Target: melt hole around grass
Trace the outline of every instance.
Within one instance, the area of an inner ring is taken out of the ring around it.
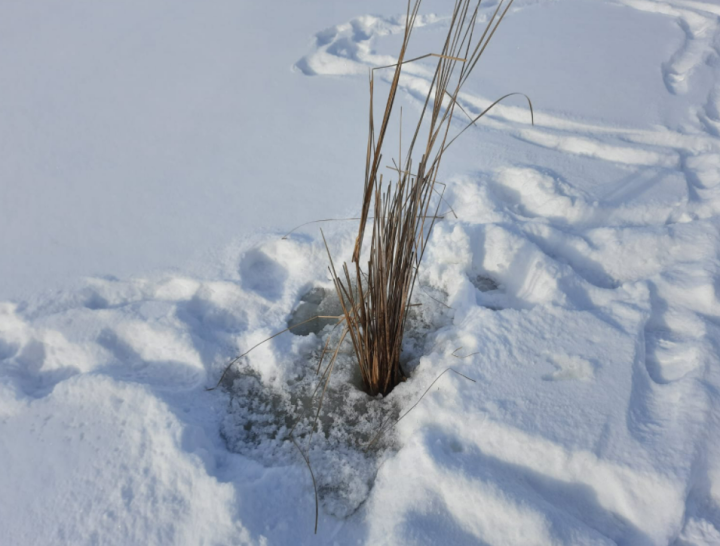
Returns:
[[[318,404],[324,380],[322,369],[316,374],[322,349],[330,337],[328,345],[334,352],[340,337],[340,326],[333,330],[334,322],[315,324],[311,330],[303,332],[302,336],[314,335],[316,341],[303,346],[310,347],[305,353],[288,357],[280,381],[266,381],[251,364],[245,363],[235,367],[223,383],[231,398],[221,428],[221,433],[229,450],[251,458],[268,467],[305,466],[289,437],[290,430],[310,459],[317,480],[321,507],[325,512],[341,518],[354,513],[370,493],[378,468],[386,458],[392,456],[398,447],[393,432],[385,434],[367,450],[368,445],[382,426],[397,419],[401,413],[401,403],[394,395],[371,397],[365,392],[351,343],[347,340],[341,345],[333,372],[329,378],[322,406],[318,415]],[[418,364],[430,334],[450,321],[450,311],[428,298],[428,303],[413,308],[408,320],[403,361],[409,378]],[[321,287],[313,287],[304,295],[288,320],[291,325],[321,313],[335,314],[340,305],[335,292]],[[322,367],[327,367],[331,354],[324,357]],[[445,296],[437,290],[432,293],[438,300]]]

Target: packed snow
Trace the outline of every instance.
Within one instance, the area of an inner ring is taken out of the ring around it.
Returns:
[[[382,400],[363,394],[349,343],[341,345],[315,433],[311,433],[319,353],[339,336],[327,320],[272,338],[235,364],[214,391],[228,362],[272,335],[315,314],[337,314],[321,225],[335,262],[349,261],[358,227],[352,220],[305,225],[282,237],[302,222],[356,216],[360,204],[366,135],[369,67],[393,63],[403,29],[404,5],[385,2],[87,2],[0,3],[0,279],[0,543],[11,545],[295,545],[302,544],[719,546],[720,540],[720,5],[709,0],[516,0],[458,103],[472,116],[503,94],[522,91],[533,99],[535,125],[521,96],[508,99],[453,145],[443,161],[448,214],[435,226],[423,264],[405,343],[404,365],[409,378]],[[450,4],[428,0],[413,36],[411,55],[434,52],[445,35]],[[409,65],[397,95],[407,113],[419,111],[432,74],[431,60]],[[314,535],[315,491],[308,467],[289,434],[306,450],[317,482],[320,525]],[[388,74],[379,73],[376,94],[386,91]],[[486,0],[484,19],[498,5]]]

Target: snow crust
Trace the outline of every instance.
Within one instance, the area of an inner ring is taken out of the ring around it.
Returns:
[[[318,383],[314,367],[331,327],[281,335],[254,350],[234,369],[221,389],[212,390],[229,359],[288,326],[308,301],[330,310],[331,302],[307,296],[329,290],[326,250],[314,224],[281,238],[287,227],[318,218],[343,217],[360,196],[368,67],[392,62],[403,20],[387,3],[261,4],[131,3],[125,6],[35,3],[0,5],[0,44],[24,48],[23,61],[0,46],[0,73],[7,84],[0,105],[0,132],[2,199],[0,342],[0,523],[3,544],[196,544],[720,545],[720,306],[718,284],[720,241],[720,8],[713,2],[679,0],[547,1],[517,0],[460,103],[472,115],[503,93],[524,90],[535,100],[536,124],[530,127],[523,102],[506,102],[460,140],[446,162],[447,199],[455,212],[436,225],[423,268],[406,349],[408,379],[383,400],[371,400],[359,390],[350,347],[344,345],[308,452],[320,487],[319,533],[313,536],[314,498],[310,473],[286,434],[297,421],[297,437],[304,446],[313,420],[306,401]],[[447,5],[428,2],[412,45],[419,55],[434,47],[447,21]],[[350,221],[322,225],[336,263],[350,258],[356,227]],[[401,99],[411,112],[429,83],[430,65],[417,64],[401,82]],[[448,367],[464,375],[445,373],[411,412],[366,450],[383,417],[404,415]],[[53,290],[35,291],[53,277],[65,278]],[[50,236],[77,248],[50,250]],[[202,261],[180,247],[206,247]],[[271,29],[282,36],[262,50]]]

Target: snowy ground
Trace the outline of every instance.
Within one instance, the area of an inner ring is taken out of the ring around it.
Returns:
[[[281,240],[282,233],[307,220],[353,215],[362,187],[368,67],[390,62],[400,40],[402,4],[318,1],[301,3],[167,2],[0,4],[0,279],[0,421],[0,542],[7,545],[86,544],[201,544],[720,545],[720,56],[720,6],[708,0],[517,0],[460,101],[471,114],[511,90],[530,94],[537,112],[534,127],[521,100],[511,99],[465,136],[444,162],[449,201],[457,214],[437,224],[423,269],[412,346],[412,376],[383,401],[369,401],[356,388],[349,354],[342,355],[322,424],[309,452],[321,486],[319,533],[313,536],[314,494],[307,467],[284,435],[294,410],[316,383],[313,369],[323,336],[283,334],[252,353],[233,374],[234,389],[209,391],[230,358],[284,327],[312,287],[328,287],[327,258],[315,224]],[[427,2],[412,53],[435,51],[446,27],[447,3]],[[395,415],[408,409],[448,366],[477,382],[447,372],[416,408],[369,451],[361,449],[383,406]],[[336,260],[349,259],[356,228],[350,222],[323,226]],[[401,99],[408,110],[417,109],[430,65],[416,65],[401,82]]]

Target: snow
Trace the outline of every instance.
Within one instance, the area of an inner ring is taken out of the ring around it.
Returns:
[[[309,400],[318,383],[314,370],[330,328],[282,334],[249,353],[214,391],[227,361],[317,309],[334,313],[326,252],[316,223],[281,236],[303,221],[354,216],[362,188],[368,67],[392,62],[402,30],[401,5],[376,2],[201,3],[156,1],[118,4],[34,2],[0,4],[0,151],[0,398],[0,542],[11,544],[409,544],[707,546],[720,544],[720,317],[718,286],[720,237],[720,9],[715,3],[690,0],[517,0],[459,102],[472,116],[507,92],[526,92],[536,108],[533,127],[523,97],[511,97],[455,143],[445,159],[446,198],[455,212],[436,225],[424,263],[406,344],[408,379],[381,401],[360,392],[350,344],[341,345],[316,433]],[[410,55],[433,51],[446,28],[447,3],[427,2]],[[352,221],[321,224],[336,264],[350,258],[357,226]],[[398,93],[409,116],[428,84],[430,64],[410,65]],[[314,536],[314,493],[309,469],[286,435],[297,422],[294,435],[309,455],[320,494],[318,536]],[[381,72],[377,93],[388,88]]]

